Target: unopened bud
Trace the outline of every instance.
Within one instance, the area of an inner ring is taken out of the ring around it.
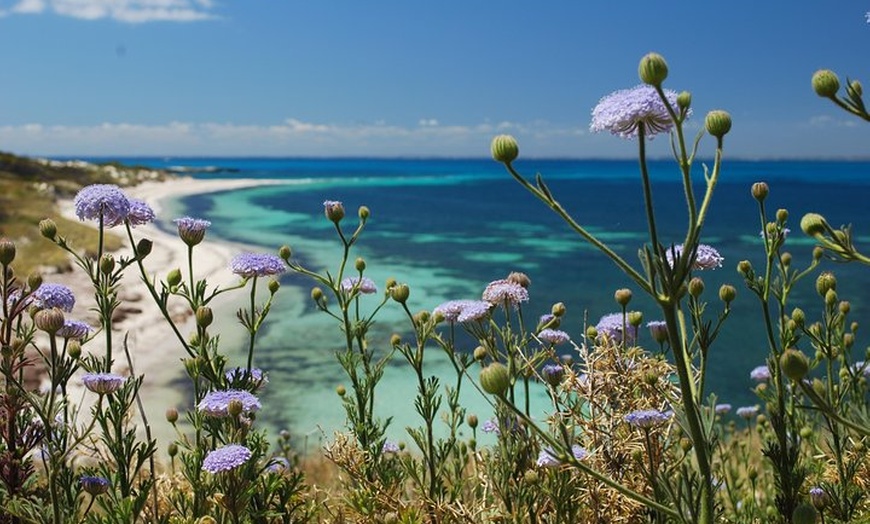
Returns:
[[[310,293],[311,298],[316,302],[320,302],[320,301],[323,297],[323,293],[322,289],[318,287],[313,287]]]
[[[677,103],[678,107],[682,110],[687,110],[691,105],[692,97],[690,92],[686,91],[683,91],[677,95]]]
[[[801,218],[800,226],[803,232],[809,236],[816,236],[825,233],[830,227],[822,215],[815,213],[807,213]]]
[[[777,210],[776,215],[776,220],[780,223],[785,223],[787,220],[789,216],[788,210],[783,208]]]
[[[794,510],[791,520],[792,524],[815,524],[817,521],[819,516],[818,512],[811,504],[805,503],[800,503]]]
[[[202,328],[207,328],[213,321],[213,312],[211,308],[206,306],[200,306],[195,313],[197,325]]]
[[[510,386],[510,377],[508,369],[502,364],[498,362],[493,362],[484,368],[480,374],[480,383],[483,390],[487,393],[494,395],[500,396],[504,394]]]
[[[27,281],[27,285],[30,290],[34,291],[39,288],[42,284],[43,280],[41,274],[37,273],[33,273],[28,276]]]
[[[738,263],[737,269],[739,273],[745,277],[749,275],[752,271],[752,267],[751,263],[747,260],[743,260]]]
[[[805,377],[809,370],[809,363],[808,359],[804,353],[794,348],[789,348],[784,351],[780,358],[780,365],[783,371],[788,378],[794,381],[800,381]]]
[[[168,445],[167,450],[167,454],[171,457],[175,457],[178,453],[178,445],[173,442]]]
[[[355,269],[360,272],[364,271],[366,268],[366,264],[365,260],[361,257],[358,257],[355,261]]]
[[[519,272],[511,272],[506,279],[508,281],[521,286],[526,289],[530,288],[531,283],[530,279],[525,273]]]
[[[175,424],[179,418],[179,414],[176,408],[168,408],[165,413],[165,417],[167,421],[171,424]]]
[[[816,284],[816,290],[820,296],[825,297],[829,290],[835,290],[837,282],[835,277],[833,273],[829,272],[823,272],[817,277]]]
[[[360,206],[358,210],[358,216],[361,221],[365,221],[369,218],[370,214],[370,209],[366,206]]]
[[[39,222],[39,230],[42,236],[48,239],[53,240],[56,238],[57,230],[56,224],[53,220],[49,219],[44,219]]]
[[[473,358],[478,361],[485,359],[488,353],[485,347],[482,346],[478,346],[474,349],[473,354]]]
[[[719,294],[719,299],[729,305],[736,297],[736,288],[729,284],[724,284],[720,287]]]
[[[509,135],[499,135],[494,137],[491,143],[491,153],[494,160],[505,164],[509,164],[517,158],[519,153],[518,144],[515,138]]]
[[[833,289],[829,289],[825,295],[825,302],[827,306],[832,306],[837,303],[838,297],[836,291]]]
[[[100,260],[100,271],[105,275],[111,274],[115,267],[115,261],[114,257],[110,254],[104,254]]]
[[[139,258],[142,259],[149,255],[151,252],[153,247],[153,243],[151,240],[143,238],[137,243],[136,248],[136,253]]]
[[[615,292],[614,297],[615,301],[621,306],[625,306],[631,301],[632,295],[632,291],[629,289],[620,289]]]
[[[643,313],[639,311],[632,311],[627,313],[627,318],[628,324],[634,327],[638,327],[643,321]]]
[[[704,289],[704,284],[703,280],[699,277],[694,277],[690,280],[688,288],[690,295],[697,299],[703,293]]]
[[[392,299],[399,303],[404,304],[407,300],[409,298],[410,290],[409,286],[406,284],[397,284],[390,289],[390,295]]]
[[[791,316],[792,318],[798,326],[803,326],[805,322],[805,314],[803,310],[799,308],[795,308],[793,311]]]
[[[180,269],[172,269],[168,274],[166,278],[167,285],[171,288],[177,287],[181,283],[182,279],[182,275]]]
[[[82,351],[82,347],[80,341],[76,339],[71,339],[68,343],[67,348],[67,352],[71,359],[77,360],[81,355]]]
[[[337,395],[340,397],[344,397],[345,396],[347,391],[346,390],[345,386],[341,385],[338,385],[335,390]]]
[[[475,429],[478,425],[479,420],[478,419],[477,415],[473,414],[469,414],[467,418],[467,423],[470,428]]]
[[[244,410],[244,405],[240,400],[236,399],[231,399],[227,405],[227,413],[232,417],[236,417],[242,414]]]
[[[757,182],[752,185],[751,189],[751,193],[753,197],[760,202],[763,202],[769,194],[769,186],[764,182]]]
[[[4,265],[9,265],[14,259],[16,255],[16,248],[14,243],[10,240],[6,238],[0,238],[0,264]]]
[[[853,80],[849,83],[850,95],[853,94],[858,98],[861,98],[863,95],[863,87],[859,80]]]
[[[730,114],[728,112],[720,110],[715,110],[708,113],[705,119],[705,126],[708,133],[713,136],[720,139],[729,132],[732,126],[732,122]]]
[[[656,87],[660,86],[668,75],[668,66],[663,56],[657,53],[649,53],[640,60],[638,68],[638,74],[643,83]]]
[[[558,318],[563,316],[566,311],[566,307],[564,303],[558,302],[551,307],[551,313],[553,316]]]
[[[324,208],[324,213],[327,219],[334,223],[339,223],[343,219],[345,215],[345,211],[342,203],[338,201],[330,201],[328,200],[323,202]]]
[[[56,307],[54,308],[41,310],[35,313],[34,321],[38,329],[45,331],[48,333],[53,334],[62,327],[64,326],[65,319],[63,311]]]
[[[834,97],[838,91],[840,87],[838,76],[832,70],[823,69],[815,72],[811,80],[812,87],[818,96],[828,98]]]
[[[402,342],[401,337],[399,334],[394,334],[391,336],[390,341],[390,345],[393,347],[399,346]]]
[[[292,255],[292,251],[290,247],[286,245],[284,245],[280,248],[279,249],[278,254],[280,258],[286,262],[290,259]]]

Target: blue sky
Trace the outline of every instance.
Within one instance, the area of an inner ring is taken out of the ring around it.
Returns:
[[[743,158],[870,157],[870,126],[817,97],[810,88],[811,73],[822,67],[870,83],[870,26],[867,22],[870,0],[681,2],[659,1],[588,2],[579,0],[525,1],[443,0],[436,2],[397,0],[0,0],[0,150],[42,155],[486,156],[491,136],[506,132],[519,137],[523,156],[596,157],[632,157],[637,144],[588,131],[591,109],[604,94],[637,84],[637,61],[649,50],[667,57],[671,72],[665,87],[693,92],[694,133],[709,109],[730,110],[735,124],[726,142],[726,155]],[[651,145],[653,154],[666,155],[667,139],[656,139]]]

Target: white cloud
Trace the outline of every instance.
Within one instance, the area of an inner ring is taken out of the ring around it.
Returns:
[[[525,152],[534,156],[562,155],[577,148],[577,136],[583,134],[582,129],[539,122],[525,124],[505,122],[500,123],[417,125],[403,126],[384,122],[344,124],[316,123],[290,118],[273,124],[202,123],[176,122],[154,125],[109,122],[86,126],[32,124],[0,126],[0,143],[4,149],[21,154],[70,156],[125,155],[249,155],[316,156],[366,155],[377,156],[484,156],[488,154],[490,140],[495,134],[512,133],[519,139]]]
[[[857,127],[858,120],[857,117],[852,118],[846,117],[845,118],[841,117],[835,118],[829,115],[818,115],[810,118],[807,124],[811,127],[819,128],[840,127]]]
[[[213,13],[214,3],[210,0],[21,0],[8,12],[18,14],[40,14],[48,12],[63,16],[85,20],[111,19],[128,23],[141,23],[158,21],[189,22],[216,18]]]

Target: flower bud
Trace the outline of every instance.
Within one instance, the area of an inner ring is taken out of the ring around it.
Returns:
[[[0,264],[7,265],[11,264],[14,259],[16,255],[16,248],[14,243],[10,240],[6,238],[0,238]]]
[[[65,321],[63,311],[58,308],[39,310],[35,315],[34,321],[38,329],[45,331],[51,334],[53,334],[63,326]]]
[[[596,327],[591,325],[586,328],[586,332],[585,333],[586,337],[592,340],[595,340],[598,336],[598,332]]]
[[[643,83],[656,87],[661,86],[662,82],[668,77],[668,66],[663,56],[657,53],[649,53],[641,59],[638,68],[638,74]]]
[[[280,282],[277,280],[273,278],[274,279],[270,279],[267,285],[267,289],[269,290],[270,294],[274,295],[280,288]]]
[[[829,289],[825,295],[825,302],[827,306],[833,306],[837,302],[838,298],[836,291],[833,289]]]
[[[49,219],[44,219],[39,222],[39,230],[42,236],[50,240],[55,240],[57,232],[57,228],[56,224],[53,220]]]
[[[769,186],[764,182],[757,182],[752,185],[751,190],[752,195],[757,201],[762,202],[765,200],[769,193]]]
[[[168,408],[165,413],[165,417],[167,421],[171,424],[175,424],[179,418],[179,414],[176,408]]]
[[[815,72],[812,78],[811,84],[813,89],[818,96],[828,98],[834,97],[838,91],[840,86],[838,77],[832,70],[823,69]]]
[[[678,107],[682,110],[686,110],[690,107],[692,98],[691,93],[687,91],[683,91],[677,95],[677,103]]]
[[[399,303],[404,304],[407,300],[409,298],[410,290],[409,286],[406,284],[397,284],[390,289],[390,295],[392,299]]]
[[[467,417],[467,423],[470,428],[474,429],[478,426],[479,420],[476,414],[469,414]]]
[[[108,480],[102,477],[90,476],[83,476],[80,480],[80,484],[83,490],[84,491],[93,497],[106,493],[108,490],[110,485]]]
[[[732,122],[731,117],[728,112],[720,110],[713,110],[708,113],[705,119],[705,126],[708,133],[713,136],[720,139],[731,130]]]
[[[850,302],[846,301],[841,301],[838,305],[838,309],[843,315],[847,315],[850,313],[851,307]]]
[[[789,266],[792,260],[792,256],[790,252],[785,252],[781,254],[780,259],[781,263],[785,266]]]
[[[743,260],[738,263],[737,270],[738,268],[738,273],[746,277],[752,272],[752,267],[751,263],[747,260]]]
[[[782,208],[777,210],[776,215],[776,220],[780,223],[784,223],[787,221],[789,214],[787,210]]]
[[[643,321],[643,313],[639,311],[630,311],[627,315],[627,320],[628,324],[634,327],[638,327]]]
[[[336,201],[330,201],[328,200],[323,202],[324,208],[324,213],[327,219],[334,223],[339,223],[343,219],[345,215],[345,211],[342,202]]]
[[[400,335],[394,333],[391,337],[390,341],[390,345],[393,347],[399,346],[402,342],[401,337]]]
[[[805,322],[805,314],[803,310],[799,308],[795,308],[793,311],[791,316],[792,318],[798,326],[803,326]]]
[[[736,297],[736,288],[729,284],[724,284],[720,287],[719,294],[719,299],[729,305]]]
[[[292,255],[292,251],[290,247],[286,245],[284,245],[280,248],[279,249],[278,254],[280,258],[286,262],[289,261],[289,260]]]
[[[531,283],[530,279],[525,273],[519,272],[512,272],[507,276],[506,280],[512,283],[519,285],[524,288],[528,289]]]
[[[422,310],[413,316],[414,324],[419,326],[424,324],[428,322],[431,317],[430,312],[426,310]]]
[[[620,289],[615,292],[614,297],[615,301],[621,306],[625,306],[631,301],[632,295],[632,291],[629,289]]]
[[[82,351],[82,347],[80,341],[73,339],[68,342],[67,349],[68,354],[72,359],[77,360],[81,355]]]
[[[784,351],[780,358],[780,365],[785,375],[790,379],[794,381],[800,381],[805,377],[809,370],[809,361],[805,354],[794,348],[789,348]]]
[[[530,469],[525,471],[523,477],[526,484],[534,486],[539,482],[539,476],[536,470]]]
[[[136,248],[136,253],[139,258],[143,259],[151,253],[153,247],[153,243],[151,240],[143,238],[137,243]]]
[[[318,287],[313,287],[310,293],[311,298],[316,302],[320,302],[323,297],[324,297],[322,289]]]
[[[360,220],[364,222],[365,221],[369,218],[370,214],[370,209],[366,206],[360,206],[358,210],[358,216]]]
[[[341,385],[338,385],[335,390],[337,395],[340,397],[344,397],[345,396],[347,391],[346,390],[345,386]]]
[[[519,153],[518,144],[515,138],[509,135],[499,135],[494,137],[491,143],[491,153],[494,160],[505,164],[509,164],[517,158]]]
[[[843,344],[846,349],[851,349],[851,348],[854,344],[855,338],[854,340],[854,335],[850,333],[845,333],[843,336]]]
[[[563,316],[566,311],[566,307],[564,303],[560,302],[555,304],[551,308],[551,314],[555,317],[559,318]]]
[[[810,236],[816,236],[824,233],[831,228],[830,227],[822,215],[815,213],[807,213],[801,218],[800,227],[804,233]]]
[[[202,328],[207,328],[213,321],[213,312],[211,308],[206,306],[200,306],[195,313],[197,325]]]
[[[863,88],[861,83],[857,80],[852,80],[849,84],[850,95],[854,94],[856,98],[861,98],[863,95]]]
[[[681,448],[682,449],[684,453],[688,453],[693,447],[693,443],[692,442],[689,438],[684,437],[679,440],[680,449]]]
[[[99,265],[101,272],[105,275],[111,274],[115,267],[115,261],[114,257],[110,254],[105,254],[101,257]]]
[[[366,268],[366,264],[365,260],[361,257],[358,257],[355,261],[355,269],[360,272],[364,271]]]
[[[820,296],[825,297],[829,290],[835,290],[837,282],[835,277],[833,273],[827,271],[820,274],[816,281],[816,290]]]
[[[704,289],[704,284],[703,280],[699,277],[693,277],[689,283],[688,289],[691,296],[697,299],[703,293]]]
[[[166,278],[167,285],[171,288],[175,288],[181,283],[182,279],[182,275],[180,269],[172,269],[168,274]]]
[[[167,449],[167,453],[171,458],[176,456],[178,453],[178,445],[174,442],[173,442],[168,445]]]
[[[817,521],[819,516],[817,511],[811,504],[801,503],[794,510],[791,520],[792,524],[815,524]]]
[[[233,399],[228,402],[227,407],[227,413],[232,417],[237,417],[243,413],[244,409],[244,405],[239,399]]]
[[[487,393],[494,395],[501,396],[506,392],[510,385],[510,377],[508,369],[502,364],[498,362],[493,362],[484,368],[480,374],[480,383],[483,390]]]
[[[753,466],[749,466],[747,473],[747,477],[751,480],[749,481],[754,481],[758,478],[759,474],[757,468]]]
[[[486,357],[488,353],[485,347],[481,346],[478,346],[474,349],[473,354],[473,358],[478,361],[482,360]]]

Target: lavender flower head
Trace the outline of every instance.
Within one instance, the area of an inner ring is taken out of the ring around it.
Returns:
[[[187,245],[192,247],[200,243],[203,239],[207,228],[211,226],[211,222],[207,220],[199,219],[187,216],[173,220],[177,227],[179,236]]]
[[[714,407],[714,413],[717,414],[725,414],[730,412],[732,408],[732,405],[727,403],[724,403],[720,404],[716,404]]]
[[[696,257],[691,269],[699,270],[714,269],[721,267],[724,259],[715,248],[705,244],[699,244],[697,247]],[[673,267],[675,258],[681,256],[683,251],[683,244],[677,244],[665,250],[668,265]]]
[[[55,307],[65,312],[71,312],[75,303],[75,296],[70,288],[62,284],[44,283],[37,288],[32,295],[33,305],[39,309],[49,309]]]
[[[624,337],[627,344],[633,344],[635,338],[630,326],[622,313],[613,313],[601,317],[596,327],[599,337],[606,336],[607,340],[613,343],[618,344],[622,343]],[[624,321],[628,330],[627,336],[623,337],[623,333]]]
[[[516,307],[522,302],[528,301],[529,297],[527,289],[515,282],[505,279],[501,279],[489,283],[482,294],[482,299],[495,305],[513,306]]]
[[[396,443],[388,440],[383,443],[382,448],[382,453],[386,454],[391,453],[399,453],[401,447]]]
[[[864,377],[870,378],[870,366],[864,361],[856,361],[850,368],[854,374],[863,373]]]
[[[550,343],[555,345],[563,343],[568,342],[570,339],[569,335],[564,331],[552,329],[544,329],[539,332],[537,336],[539,340]]]
[[[82,188],[77,194],[74,199],[75,212],[80,220],[93,220],[98,221],[102,219],[102,224],[106,227],[113,227],[123,223],[130,211],[130,203],[128,199],[118,186],[109,184],[94,184]]]
[[[344,207],[341,201],[337,201],[327,200],[323,202],[325,216],[332,222],[337,223],[344,217],[345,213]]]
[[[641,410],[630,413],[625,416],[624,420],[630,425],[637,428],[647,429],[665,423],[671,418],[672,414],[663,412],[656,410],[650,409],[648,410]]]
[[[129,202],[130,205],[127,220],[131,226],[135,227],[135,226],[147,224],[153,222],[155,215],[154,211],[148,204],[141,200],[135,199],[130,199]]]
[[[230,471],[244,464],[251,458],[252,454],[251,450],[244,446],[236,444],[230,444],[214,450],[208,453],[203,462],[202,470],[215,474]]]
[[[481,431],[487,433],[491,433],[500,434],[500,430],[499,425],[496,419],[488,419],[482,423],[481,427]]]
[[[666,342],[668,338],[667,322],[663,321],[649,321],[646,325],[649,330],[652,337],[656,342],[660,344]]]
[[[743,418],[748,420],[756,416],[759,412],[760,408],[756,405],[757,406],[746,406],[737,408],[736,413],[739,417]]]
[[[486,316],[489,312],[493,304],[489,302],[481,300],[452,300],[444,303],[434,308],[433,313],[442,315],[444,319],[450,322],[465,322],[478,320]]]
[[[281,473],[289,469],[290,469],[290,463],[288,459],[284,457],[278,456],[279,457],[274,457],[270,460],[266,469],[268,472],[275,473]]]
[[[244,278],[260,277],[279,274],[284,272],[286,268],[281,258],[276,255],[260,253],[241,253],[233,258],[230,264],[230,268],[232,272]]]
[[[111,373],[87,373],[81,378],[84,385],[89,391],[100,394],[112,394],[122,387],[127,378]]]
[[[82,339],[92,332],[92,327],[85,322],[71,319],[64,319],[64,325],[56,333],[57,336],[67,339]]]
[[[83,490],[94,497],[107,492],[109,488],[109,481],[104,478],[96,476],[82,476],[79,481]]]
[[[547,447],[540,452],[536,462],[537,466],[542,467],[555,467],[562,464],[551,447]],[[589,455],[588,451],[576,444],[571,447],[572,454],[576,460],[581,461]]]
[[[348,293],[355,287],[363,294],[373,294],[377,292],[377,287],[373,280],[367,277],[347,277],[341,281],[340,288]]]
[[[249,392],[240,390],[224,390],[222,391],[213,391],[209,393],[201,400],[197,406],[198,410],[210,416],[217,417],[225,417],[229,416],[229,411],[230,403],[234,401],[241,403],[243,413],[249,413],[257,411],[262,407],[257,397]]]
[[[770,380],[771,376],[770,370],[767,365],[762,365],[754,368],[750,373],[750,378],[754,381],[759,383],[764,382]]]
[[[269,381],[268,377],[260,368],[253,368],[249,369],[245,367],[236,367],[226,371],[225,376],[230,387],[234,389],[239,386],[254,386],[250,388],[255,391],[260,389],[266,385]]]
[[[555,364],[549,364],[542,367],[541,371],[541,375],[548,384],[554,387],[558,386],[563,380],[565,371],[561,365]]]
[[[590,130],[594,132],[608,131],[613,134],[625,138],[631,139],[637,137],[639,126],[643,124],[645,135],[652,138],[656,133],[667,132],[673,127],[673,123],[666,107],[653,86],[642,85],[630,89],[620,90],[603,97],[593,109]],[[664,93],[671,107],[676,109],[677,92],[665,89]]]

